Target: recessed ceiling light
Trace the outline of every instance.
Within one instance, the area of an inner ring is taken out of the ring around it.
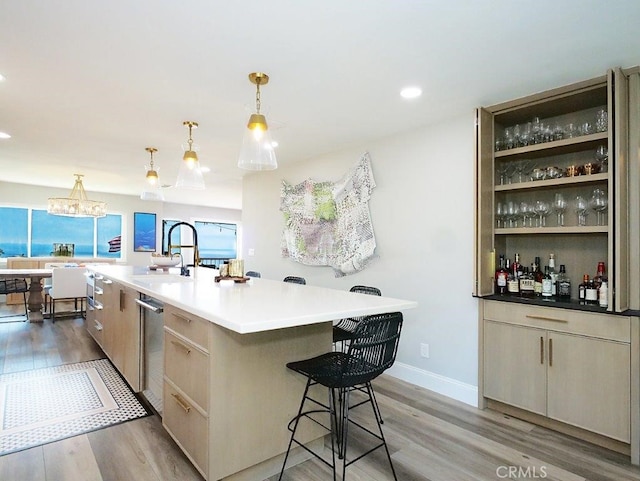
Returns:
[[[277,146],[279,145],[277,141],[272,141],[272,143],[271,144],[273,148],[279,147]]]
[[[1,73],[0,76],[0,82],[4,81],[6,79]]]
[[[408,99],[413,99],[421,96],[423,90],[419,87],[413,86],[409,87],[406,87],[401,90],[400,94],[403,98]]]
[[[210,168],[205,166],[201,166],[200,170],[201,170],[202,173],[208,173],[212,170]]]
[[[11,138],[11,134],[10,136],[9,134],[4,132],[0,132],[0,139],[7,139]]]

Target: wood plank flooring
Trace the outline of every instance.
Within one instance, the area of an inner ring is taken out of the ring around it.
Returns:
[[[640,480],[640,468],[630,465],[628,457],[489,410],[482,411],[383,374],[375,383],[376,393],[385,422],[383,426],[398,478],[402,481],[466,481],[516,479],[635,481]],[[164,430],[158,416],[150,416],[43,446],[0,457],[0,481],[122,481],[203,480]],[[100,358],[104,355],[87,333],[82,319],[66,319],[51,323],[0,322],[0,372],[4,373]],[[392,479],[384,451],[379,450],[347,469],[347,479],[354,481],[380,481]],[[329,469],[316,459],[288,468],[283,479],[290,481],[323,481],[332,479]],[[371,427],[371,417],[364,406],[352,412],[364,424]],[[356,450],[366,444],[353,428],[349,444]],[[7,306],[0,305],[0,315],[6,313]],[[278,480],[274,475],[269,481]]]

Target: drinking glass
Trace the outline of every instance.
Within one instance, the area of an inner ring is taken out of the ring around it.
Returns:
[[[590,207],[596,212],[597,220],[597,226],[605,225],[604,221],[605,219],[605,212],[608,206],[608,198],[606,193],[601,189],[595,189],[592,194],[590,201]]]
[[[521,202],[519,207],[520,209],[520,213],[522,217],[523,221],[523,227],[532,227],[532,221],[536,214],[534,210],[534,205],[526,202]],[[528,226],[527,223],[527,218],[528,220]]]
[[[595,158],[601,165],[601,172],[607,172],[608,162],[608,151],[607,147],[603,144],[596,149]]]
[[[557,216],[557,226],[564,226],[564,213],[566,209],[567,205],[567,201],[561,193],[556,193],[555,196],[553,206],[555,212]]]
[[[596,122],[595,126],[596,132],[606,132],[608,129],[608,113],[606,109],[599,109],[596,114]]]
[[[538,227],[546,227],[546,217],[550,211],[550,207],[549,203],[542,201],[538,200],[535,204],[534,209],[535,213],[538,215]]]
[[[579,226],[586,226],[586,219],[588,212],[588,202],[581,196],[577,196],[575,205],[578,223]]]
[[[518,227],[518,219],[520,214],[519,209],[519,205],[511,201],[509,201],[507,205],[507,218],[509,222],[509,226],[510,228],[514,227]]]
[[[504,226],[506,211],[506,204],[501,203],[497,203],[495,216],[497,224],[497,228],[505,227]]]

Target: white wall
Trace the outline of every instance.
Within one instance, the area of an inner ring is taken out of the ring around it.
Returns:
[[[241,210],[204,207],[182,204],[144,201],[137,196],[131,196],[114,194],[87,192],[88,199],[106,201],[108,213],[123,215],[124,221],[122,243],[123,262],[133,265],[150,265],[149,253],[133,252],[132,236],[133,232],[133,212],[141,212],[156,213],[157,235],[157,252],[161,252],[162,240],[162,219],[179,220],[189,222],[196,220],[205,220],[234,222],[239,223],[241,218]],[[46,209],[48,197],[67,197],[71,190],[3,182],[0,182],[0,205],[31,208]]]
[[[386,296],[416,300],[420,307],[405,312],[405,320],[397,362],[391,374],[475,405],[477,401],[477,301],[472,298],[474,205],[473,112],[432,126],[317,158],[271,172],[262,172],[244,177],[242,222],[244,227],[242,256],[245,260],[245,268],[260,271],[263,277],[281,279],[286,275],[301,275],[309,284],[345,289],[357,284],[378,286]],[[378,259],[362,272],[341,278],[335,278],[331,268],[305,266],[280,256],[280,242],[283,220],[279,207],[281,180],[298,183],[308,178],[316,180],[338,180],[357,162],[364,151],[369,151],[377,186],[373,191],[370,206],[377,243]],[[428,359],[420,356],[420,343],[429,343],[430,355]],[[254,249],[255,256],[248,256],[249,249]]]

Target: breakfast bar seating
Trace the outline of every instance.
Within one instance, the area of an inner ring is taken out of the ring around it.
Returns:
[[[292,433],[279,478],[281,481],[289,454],[294,443],[310,453],[332,468],[334,481],[336,480],[336,452],[342,463],[342,480],[345,480],[346,468],[368,454],[381,447],[385,449],[393,477],[397,479],[387,444],[382,430],[380,417],[377,410],[371,382],[394,363],[397,350],[404,316],[399,312],[366,316],[357,326],[348,348],[347,352],[332,351],[309,359],[287,363],[288,368],[308,378],[298,413],[289,424],[289,429]],[[300,421],[304,418],[321,425],[331,433],[331,462],[295,438]],[[350,460],[347,459],[348,434],[350,424],[367,433],[377,440],[378,444]],[[350,409],[370,403],[375,418],[378,432],[374,432],[349,417]],[[328,404],[313,397],[318,392],[311,389],[315,384],[328,388]],[[368,397],[365,401],[350,405],[350,393],[355,390],[362,391]],[[330,428],[325,425],[326,419],[321,415],[329,413]],[[304,410],[307,401],[313,405],[312,409]]]

